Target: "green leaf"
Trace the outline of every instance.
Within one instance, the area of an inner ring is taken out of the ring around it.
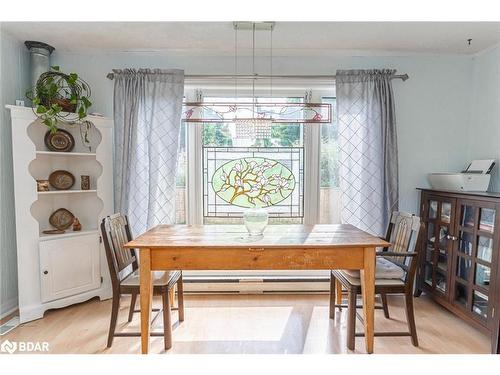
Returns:
[[[76,82],[78,78],[78,74],[74,73],[70,73],[69,75],[69,79],[68,81],[74,84]]]
[[[60,67],[58,66],[51,66],[51,69],[55,71],[60,71]]]
[[[92,103],[87,97],[83,96],[82,95],[81,100],[82,102],[86,108],[89,108],[92,104]]]
[[[58,86],[55,84],[51,84],[49,87],[48,91],[48,95],[49,97],[53,97],[57,94],[58,90]]]
[[[79,119],[83,119],[86,115],[86,112],[84,107],[82,106],[80,107],[79,107],[78,111]]]
[[[33,105],[38,106],[40,103],[40,98],[38,97],[36,97],[32,100],[33,104]]]
[[[41,105],[37,105],[36,113],[42,114],[47,112],[47,108],[45,106]]]
[[[52,111],[53,109],[54,114],[56,114],[62,111],[62,107],[60,105],[56,104],[52,104],[51,107]]]

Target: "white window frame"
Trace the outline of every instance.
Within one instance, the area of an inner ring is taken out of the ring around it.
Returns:
[[[218,291],[227,292],[301,291],[323,291],[329,286],[323,282],[312,281],[319,278],[324,279],[328,271],[301,271],[300,275],[295,271],[278,271],[260,272],[258,276],[252,271],[224,271],[224,276],[229,281],[213,283],[210,279],[215,275],[213,271],[186,272],[187,281],[198,279],[203,281],[195,284],[186,283],[187,291],[210,292]],[[202,154],[203,146],[202,142],[203,128],[201,123],[188,123],[186,130],[187,168],[186,191],[186,223],[192,225],[203,225],[203,165]],[[321,124],[305,124],[304,129],[304,197],[304,224],[311,225],[318,223],[319,219],[320,184],[320,146]],[[303,97],[307,91],[312,95],[312,102],[322,102],[322,98],[334,96],[334,87],[331,82],[325,84],[312,86],[304,83],[291,85],[283,84],[277,89],[273,89],[273,97]],[[186,101],[196,101],[201,90],[204,97],[235,97],[235,86],[222,83],[218,84],[211,83],[210,85],[186,85],[184,92]],[[251,96],[252,92],[247,88],[238,88],[238,97]],[[269,89],[256,90],[256,96],[269,96]],[[289,282],[275,281],[281,278],[293,280]],[[239,282],[230,282],[229,279],[237,279]]]

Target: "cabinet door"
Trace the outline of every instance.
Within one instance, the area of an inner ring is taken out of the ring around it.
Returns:
[[[422,272],[421,279],[424,288],[441,298],[449,299],[449,289],[451,261],[451,253],[453,246],[451,239],[453,234],[456,208],[456,199],[442,196],[423,194],[423,208],[422,217],[425,224],[426,238],[423,251]]]
[[[81,293],[98,288],[100,283],[99,242],[97,234],[91,234],[89,235],[77,236],[40,242],[41,298],[42,302],[46,302]]]
[[[494,283],[490,282],[496,276],[493,265],[497,262],[496,250],[498,245],[495,236],[495,228],[498,224],[497,209],[495,205],[487,202],[468,200],[458,200],[458,207],[459,216],[457,224],[458,237],[453,262],[452,293],[452,303],[464,310],[476,320],[485,325],[491,317],[493,293],[492,287]]]

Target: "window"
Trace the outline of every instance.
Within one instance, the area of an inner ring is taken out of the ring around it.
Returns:
[[[188,224],[241,224],[243,212],[253,199],[264,200],[264,196],[256,197],[258,192],[254,190],[251,194],[235,196],[236,172],[249,173],[249,177],[257,182],[258,175],[249,171],[263,165],[268,169],[261,174],[273,185],[283,184],[283,190],[268,197],[272,203],[268,209],[271,224],[298,223],[311,224],[330,220],[330,212],[335,213],[335,208],[321,208],[326,201],[335,201],[335,197],[329,199],[332,192],[338,195],[338,177],[336,131],[336,123],[326,124],[307,124],[293,123],[273,124],[270,138],[254,140],[236,138],[236,126],[230,122],[185,123],[181,134],[186,134],[186,140],[179,153],[178,201],[183,198],[184,202],[178,210],[178,218],[185,217]],[[280,282],[252,283],[254,290],[325,290],[327,283],[310,282],[311,278],[315,279],[329,276],[327,271],[294,271],[290,270],[260,271],[222,271],[185,271],[186,277],[204,281],[192,285],[193,290],[239,290],[237,286],[228,286],[231,280],[248,277],[306,280],[297,284]],[[204,101],[225,103],[235,101],[233,88],[204,90]],[[284,89],[272,99],[276,102],[304,102],[302,96],[306,89],[293,88],[289,91]],[[335,105],[331,87],[314,93],[317,98],[321,92],[325,94],[323,101]],[[248,90],[246,95],[241,91],[237,101],[252,102]],[[269,98],[257,98],[257,104],[264,107]],[[197,97],[194,86],[192,91],[186,90],[188,97]],[[211,284],[213,278],[221,278],[227,281]],[[202,117],[209,118],[212,114],[205,112]],[[267,186],[263,190],[276,190]],[[302,118],[302,114],[297,112],[297,118]],[[251,190],[250,183],[244,190]],[[313,163],[307,160],[321,160]]]
[[[244,210],[255,205],[268,207],[271,223],[302,223],[304,214],[304,161],[303,128],[302,124],[277,124],[272,126],[270,139],[239,139],[235,137],[236,131],[234,123],[204,123],[203,128],[202,144],[203,150],[203,223],[240,223]],[[303,98],[273,98],[277,102],[301,102]],[[204,99],[210,102],[234,102],[234,98],[212,98]],[[237,98],[241,102],[249,102],[251,98]],[[258,104],[264,101],[257,99]]]
[[[335,114],[336,105],[335,98],[330,97],[323,98],[323,103],[329,103],[332,108],[332,119],[330,124],[321,124],[320,161],[320,200],[319,223],[340,223],[340,200],[339,177],[339,156],[338,133],[338,127]]]
[[[186,204],[187,192],[186,188],[188,163],[187,162],[187,151],[186,147],[187,143],[186,126],[185,122],[181,122],[179,136],[179,140],[177,164],[176,185],[176,224],[184,224],[187,222],[186,217]]]

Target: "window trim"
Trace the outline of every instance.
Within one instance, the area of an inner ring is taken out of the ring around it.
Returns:
[[[186,129],[187,165],[186,194],[186,224],[193,225],[203,225],[203,177],[202,142],[203,128],[197,124],[189,124]],[[307,124],[304,128],[304,204],[304,215],[303,224],[312,225],[319,223],[320,186],[321,124]],[[302,89],[297,87],[273,91],[275,96],[292,96],[302,95],[307,91],[311,92],[313,101],[321,102],[323,97],[333,96],[334,86],[329,90],[325,89],[311,90],[305,85]],[[221,96],[234,95],[234,93],[226,89],[214,88],[207,88],[202,92],[207,96]],[[196,90],[185,88],[185,96],[188,101],[196,99]],[[243,95],[247,94],[244,89],[237,93]],[[260,94],[265,95],[267,91],[263,90]]]

